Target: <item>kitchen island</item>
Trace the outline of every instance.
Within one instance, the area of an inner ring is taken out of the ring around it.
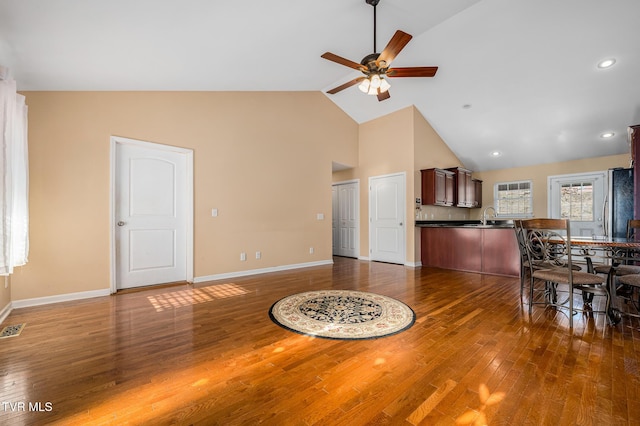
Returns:
[[[512,221],[497,220],[487,221],[485,225],[480,221],[465,220],[459,221],[438,221],[416,220],[415,226],[421,228],[421,263],[425,266],[495,275],[519,276],[520,266],[520,255]]]

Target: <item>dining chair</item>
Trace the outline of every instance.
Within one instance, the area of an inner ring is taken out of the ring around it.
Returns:
[[[524,232],[521,224],[521,220],[514,220],[514,227],[516,238],[518,245],[520,257],[520,296],[522,299],[524,292],[524,284],[527,277],[527,272],[530,270],[531,266],[528,255],[524,238]]]
[[[625,312],[625,314],[636,317],[640,317],[640,274],[629,274],[618,277],[618,281],[619,283],[627,287],[628,291],[621,295],[619,295],[621,299],[625,300],[625,302],[630,303],[636,309],[636,313]]]
[[[530,272],[532,270],[546,269],[561,266],[555,263],[546,263],[540,259],[531,261],[528,254],[525,239],[525,232],[522,226],[522,220],[514,220],[514,227],[520,255],[520,296],[523,297],[524,293],[525,282],[529,277],[530,285],[530,291],[533,286],[533,279]],[[573,263],[572,268],[575,271],[579,271],[583,268],[579,265]],[[544,291],[549,292],[550,288],[547,287]]]
[[[640,274],[640,265],[635,264],[640,261],[640,252],[633,250],[627,250],[622,257],[624,257],[623,263],[616,265],[615,276],[622,276],[632,274]],[[626,239],[630,239],[640,238],[640,220],[630,219],[627,223]],[[608,274],[613,266],[614,265],[609,264],[605,265],[599,265],[594,267],[595,273]]]
[[[581,309],[574,306],[574,292],[587,293],[606,297],[606,306],[604,311],[589,311],[595,313],[609,313],[610,297],[606,283],[606,277],[592,273],[575,270],[572,257],[571,243],[570,220],[566,219],[556,219],[543,218],[522,220],[520,224],[530,266],[529,272],[531,277],[530,288],[529,312],[531,313],[533,304],[543,303],[548,306],[569,309],[569,326],[573,329],[573,314],[577,311],[586,311],[585,306]],[[535,280],[545,282],[545,298],[543,302],[534,302]],[[562,302],[558,301],[557,289],[559,284],[567,286],[567,300]],[[608,315],[607,319],[612,322]]]

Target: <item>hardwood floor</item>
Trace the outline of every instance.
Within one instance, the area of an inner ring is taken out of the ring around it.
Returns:
[[[623,425],[640,424],[640,322],[633,317],[611,328],[603,315],[576,314],[573,333],[569,331],[567,313],[535,306],[531,317],[519,297],[519,279],[386,264],[336,258],[333,265],[200,284],[158,288],[60,304],[14,310],[3,325],[28,323],[20,336],[0,340],[0,425],[59,424],[69,425],[108,424],[335,425],[394,424],[442,425],[471,423],[480,414],[492,425]],[[417,316],[415,326],[399,334],[374,340],[344,341],[313,338],[289,332],[273,323],[268,316],[270,305],[290,293],[329,288],[375,292],[399,299],[413,308]]]

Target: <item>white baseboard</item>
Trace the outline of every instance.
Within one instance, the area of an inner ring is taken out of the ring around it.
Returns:
[[[421,267],[422,265],[421,261],[417,261],[419,262],[406,262],[405,261],[404,266],[415,268]],[[361,256],[360,257],[359,255],[358,260],[367,261],[371,261],[369,257]]]
[[[100,289],[102,290],[97,290],[64,294],[59,295],[28,299],[16,300],[11,303],[13,309],[27,307],[70,301],[110,295],[110,289]]]
[[[333,260],[322,260],[324,261],[310,262],[278,266],[234,272],[224,273],[199,277],[195,277],[193,282],[198,283],[223,279],[227,279],[273,272],[289,270],[333,264]]]
[[[0,311],[0,324],[4,322],[4,321],[12,311],[12,302],[10,302],[1,310]]]

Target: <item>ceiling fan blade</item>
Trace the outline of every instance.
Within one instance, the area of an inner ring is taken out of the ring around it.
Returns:
[[[406,45],[412,38],[412,36],[398,29],[380,55],[377,60],[379,64],[382,60],[387,64],[383,67],[388,67],[390,63],[394,60],[397,55]]]
[[[363,77],[359,77],[355,79],[336,87],[328,91],[326,92],[330,94],[335,94],[343,90],[359,83],[363,80],[365,79],[364,75]]]
[[[363,72],[367,68],[360,64],[352,61],[329,52],[327,52],[320,56],[323,58],[337,63]]]
[[[377,96],[378,101],[383,101],[390,98],[390,94],[388,90],[387,91],[378,93]]]
[[[400,67],[398,68],[392,68],[387,71],[386,76],[394,78],[399,77],[434,77],[439,67]]]

